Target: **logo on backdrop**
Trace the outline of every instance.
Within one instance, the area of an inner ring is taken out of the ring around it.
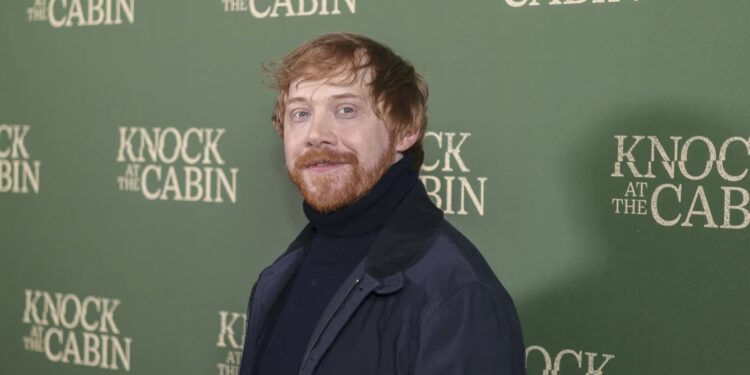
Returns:
[[[615,135],[616,145],[616,158],[610,177],[625,179],[621,195],[611,199],[612,211],[618,215],[650,216],[658,225],[670,227],[674,226],[728,229],[746,229],[750,224],[750,194],[746,186],[750,180],[747,169],[750,162],[750,139],[736,136],[714,141],[704,136],[694,136],[687,138],[680,136],[663,137],[636,135]]]
[[[54,28],[81,26],[113,25],[130,24],[134,23],[135,13],[135,0],[34,0],[32,6],[25,8],[29,22],[47,22]]]
[[[538,374],[543,375],[564,375],[567,369],[587,369],[585,375],[605,375],[604,369],[611,359],[616,357],[611,354],[601,354],[579,350],[564,349],[557,353],[553,358],[548,350],[543,347],[535,345],[532,345],[526,348],[526,369],[534,370],[542,366],[544,366]],[[536,373],[529,372],[528,375],[535,375]],[[570,372],[579,374],[581,372]]]
[[[222,362],[218,362],[216,365],[218,371],[218,375],[238,375],[246,329],[246,314],[235,312],[219,311],[220,325],[218,340],[216,344],[217,348],[226,349],[226,355]]]
[[[22,338],[24,349],[31,352],[43,353],[49,361],[106,369],[131,371],[131,345],[133,340],[128,337],[121,337],[121,333],[116,323],[115,313],[122,301],[118,299],[90,296],[82,298],[74,294],[32,290],[25,290],[25,304],[22,322],[30,325],[29,335]]]
[[[420,178],[434,203],[447,214],[465,215],[476,214],[483,216],[485,211],[485,188],[488,177],[476,177],[475,174],[470,174],[471,170],[463,158],[461,149],[470,138],[472,134],[468,132],[443,132],[427,131],[424,137],[425,146],[432,142],[437,146],[438,153],[436,158],[431,158],[430,154],[426,155],[422,168]]]
[[[629,2],[633,2],[637,3],[639,0],[505,0],[506,4],[512,7],[536,6],[543,5],[548,5],[552,6],[559,5],[570,5],[593,4],[613,4]]]
[[[222,203],[226,200],[236,204],[238,168],[225,167],[226,163],[220,152],[219,143],[226,130],[221,128],[189,128],[185,130],[174,128],[119,127],[119,145],[116,161],[125,164],[124,174],[117,177],[117,185],[120,191],[140,192],[147,200],[164,200],[213,203]]]
[[[540,375],[560,375],[563,368],[587,369],[586,375],[605,375],[604,368],[615,356],[611,354],[590,352],[580,350],[564,349],[557,353],[553,358],[548,350],[538,345],[531,345],[526,348],[525,360],[527,370],[541,368]],[[218,348],[227,349],[227,353],[223,362],[217,363],[218,375],[238,375],[246,329],[246,314],[234,312],[219,311],[220,321],[220,327],[217,344]]]
[[[267,18],[309,16],[340,15],[345,13],[356,14],[356,0],[220,0],[223,7],[224,12],[235,12],[248,13],[254,18]]]
[[[15,193],[24,194],[33,193],[38,194],[40,186],[40,168],[41,162],[38,160],[32,160],[26,146],[26,137],[31,129],[30,125],[20,125],[0,124],[0,193]]]

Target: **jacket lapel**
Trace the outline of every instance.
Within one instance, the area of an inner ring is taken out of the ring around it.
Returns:
[[[379,285],[378,281],[364,274],[364,260],[355,269],[336,292],[324,311],[313,332],[301,364],[299,374],[304,375],[312,374],[318,363],[346,322],[369,293]]]
[[[414,188],[410,191],[388,221],[373,245],[366,259],[365,271],[376,278],[381,279],[404,270],[417,261],[424,253],[430,240],[443,219],[443,212],[435,206],[428,196],[422,183],[417,183]]]

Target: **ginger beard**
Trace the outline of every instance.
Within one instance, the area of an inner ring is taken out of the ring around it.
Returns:
[[[313,148],[298,157],[294,162],[293,170],[287,169],[288,174],[301,193],[305,201],[318,212],[325,213],[332,212],[356,202],[369,192],[393,163],[395,159],[395,144],[391,138],[387,148],[372,168],[366,169],[362,166],[354,153],[334,151],[326,148]],[[329,172],[316,172],[309,169],[320,164],[341,164]]]

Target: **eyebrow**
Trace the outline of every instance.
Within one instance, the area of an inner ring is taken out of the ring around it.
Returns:
[[[345,93],[345,94],[334,95],[328,98],[330,99],[329,100],[352,99],[356,99],[364,101],[367,101],[362,96],[354,94],[349,93]]]
[[[333,95],[328,98],[328,100],[354,99],[357,99],[366,102],[365,98],[360,95],[349,93],[345,93],[343,94]],[[287,104],[299,102],[307,102],[307,99],[303,97],[295,97],[287,99]]]
[[[291,98],[287,99],[286,103],[289,104],[297,102],[304,102],[308,101],[304,98],[302,97],[293,97],[295,98]]]

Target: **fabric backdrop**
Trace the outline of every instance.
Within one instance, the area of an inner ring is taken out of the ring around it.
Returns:
[[[430,84],[429,130],[424,139],[427,155],[421,177],[437,206],[478,246],[515,300],[524,328],[529,375],[746,374],[749,324],[750,156],[750,3],[742,1],[656,0],[491,0],[465,1],[389,0],[13,0],[0,3],[0,361],[0,374],[235,374],[239,363],[247,298],[259,272],[283,251],[305,222],[299,196],[284,172],[281,142],[269,122],[275,94],[261,68],[313,36],[336,31],[359,32],[387,44],[415,65]]]

